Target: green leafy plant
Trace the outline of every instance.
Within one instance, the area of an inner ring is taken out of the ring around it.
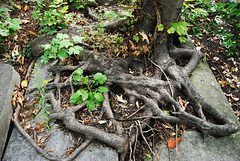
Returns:
[[[17,30],[21,29],[21,25],[20,27],[21,22],[20,19],[14,18],[10,18],[10,16],[8,12],[12,10],[5,8],[2,6],[0,6],[0,39],[4,38],[2,37],[12,36]]]
[[[52,0],[54,1],[47,6],[46,5],[42,3],[38,3],[34,12],[33,11],[33,15],[35,19],[39,19],[40,21],[39,25],[43,26],[43,29],[39,31],[41,32],[44,32],[51,35],[55,34],[58,30],[66,28],[67,26],[73,19],[74,14],[72,13],[68,13],[68,7],[67,2],[66,2],[62,0]],[[47,12],[46,10],[47,8]]]
[[[38,113],[39,114],[35,117],[43,117],[43,119],[42,123],[46,125],[49,130],[51,127],[50,125],[49,127],[49,123],[50,119],[49,117],[50,113],[51,112],[46,109],[51,105],[47,103],[48,99],[46,98],[47,94],[46,92],[45,94],[45,88],[43,86],[43,80],[41,80],[40,72],[40,68],[39,66],[35,66],[34,73],[34,80],[36,81],[35,85],[37,89],[34,92],[35,98],[39,100],[37,104],[37,109],[36,113]]]
[[[93,80],[90,80],[88,76],[83,76],[83,70],[80,68],[78,68],[75,72],[73,79],[76,82],[82,82],[83,84],[83,88],[79,89],[71,96],[70,101],[71,103],[78,104],[83,103],[81,102],[86,101],[86,106],[92,111],[94,110],[96,106],[100,106],[104,99],[103,94],[109,91],[107,87],[103,86],[102,85],[106,82],[107,78],[107,76],[106,75],[101,73],[97,73],[93,75]]]
[[[227,51],[229,56],[232,55],[239,55],[239,49],[238,45],[240,41],[240,33],[239,35],[240,27],[240,23],[237,17],[240,17],[240,13],[237,4],[233,3],[211,3],[211,1],[203,0],[197,0],[193,2],[187,2],[187,0],[183,8],[181,16],[182,20],[183,20],[191,24],[190,34],[196,35],[200,40],[202,37],[202,33],[212,34],[218,37],[222,41],[221,46],[225,47],[226,51]],[[229,27],[229,21],[232,21],[231,25]],[[230,28],[227,31],[226,28]],[[201,22],[201,24],[198,23]]]
[[[44,48],[44,55],[41,56],[41,63],[45,63],[44,64],[48,63],[49,59],[52,58],[57,59],[57,58],[61,59],[64,58],[68,58],[69,55],[75,54],[79,54],[82,49],[83,51],[83,48],[79,46],[78,46],[74,44],[80,42],[84,39],[82,37],[76,36],[72,37],[72,39],[71,41],[69,35],[60,33],[58,33],[55,38],[54,37],[50,43],[51,44],[46,44],[41,46]]]

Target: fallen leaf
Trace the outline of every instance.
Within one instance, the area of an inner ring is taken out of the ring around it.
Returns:
[[[12,57],[19,55],[18,49],[19,47],[20,46],[16,45],[13,50],[11,54],[12,54]]]
[[[149,44],[149,40],[147,35],[143,32],[139,32],[142,37],[143,42],[145,39],[147,43],[148,44]]]
[[[50,80],[44,80],[42,86],[43,86],[48,83],[54,80],[52,79],[48,79]]]
[[[123,95],[118,96],[119,95],[116,95],[117,97],[117,101],[125,104],[128,103],[126,102],[128,101],[123,99]]]
[[[181,98],[180,96],[179,98],[179,102],[183,110],[185,111],[186,107],[185,107],[182,99]]]
[[[17,59],[16,62],[16,63],[20,63],[18,64],[22,65],[24,64],[24,57],[20,54]]]
[[[32,20],[28,19],[30,20],[20,20],[21,22],[25,24],[30,22]]]
[[[54,152],[54,146],[53,148],[46,151],[46,153],[53,152]]]
[[[37,33],[35,31],[31,30],[29,30],[29,32],[31,35],[35,35]]]
[[[173,138],[169,139],[168,143],[168,147],[171,148],[177,147],[176,146],[176,138]],[[182,138],[178,138],[177,140],[177,144],[179,144],[179,143],[181,139]]]
[[[28,80],[24,80],[21,82],[21,86],[23,89],[27,88],[28,84]]]
[[[26,4],[23,9],[25,11],[29,10],[28,9],[28,5]]]

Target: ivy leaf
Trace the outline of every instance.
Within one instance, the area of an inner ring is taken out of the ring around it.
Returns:
[[[158,27],[158,31],[163,31],[164,27],[162,24],[159,24]]]
[[[179,37],[179,40],[181,43],[186,42],[186,38],[184,37]]]
[[[41,61],[39,61],[43,64],[47,64],[49,60],[49,56],[45,54],[41,56]]]
[[[119,19],[120,17],[115,11],[111,10],[109,11],[105,11],[105,12],[104,16],[108,18],[106,19]]]
[[[104,93],[108,92],[110,90],[108,88],[103,86],[99,86],[98,89],[99,92]]]
[[[122,10],[122,15],[129,17],[134,17],[134,15],[132,15],[132,11],[124,10],[123,12]]]
[[[73,46],[73,43],[70,42],[70,40],[62,40],[61,42],[60,40],[59,47],[60,49],[64,47],[67,48],[70,46]]]
[[[0,35],[3,36],[8,36],[9,32],[8,30],[4,29],[0,29]]]
[[[63,12],[63,14],[68,12],[67,9],[68,11],[68,6],[64,6],[66,7],[62,7],[60,11],[62,14]]]
[[[20,23],[21,24],[23,23],[19,20],[21,19],[10,19],[10,20],[9,24],[8,29],[10,29],[14,31],[21,29]]]
[[[184,21],[180,21],[182,22],[173,23],[172,26],[179,35],[187,35],[188,26],[190,26],[190,24]]]
[[[60,59],[63,58],[68,58],[67,50],[65,49],[63,49],[59,51],[58,56]]]
[[[97,94],[96,92],[94,96],[95,98],[98,102],[102,102],[104,99],[103,95],[102,94],[102,93],[97,92]]]
[[[83,74],[83,70],[80,68],[78,68],[75,73],[77,75],[82,75]]]
[[[65,39],[69,38],[69,35],[60,33],[59,32],[56,36],[56,38],[58,38],[62,40]]]
[[[86,103],[87,108],[89,108],[92,112],[95,108],[95,104],[94,100],[88,100]]]
[[[75,36],[73,37],[72,38],[74,43],[82,42],[82,41],[84,38],[85,37]]]
[[[170,34],[174,33],[175,31],[176,30],[172,27],[170,28],[166,31]]]
[[[70,55],[75,54],[79,55],[81,53],[79,52],[83,50],[83,48],[79,46],[72,46],[74,47],[70,47],[68,51],[69,56]]]

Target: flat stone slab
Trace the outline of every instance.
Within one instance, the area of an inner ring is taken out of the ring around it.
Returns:
[[[240,161],[240,132],[228,136],[217,138],[210,136],[205,138],[204,142],[202,136],[199,132],[193,131],[186,131],[181,140],[178,146],[178,150],[176,153],[176,148],[172,148],[168,151],[167,142],[162,142],[156,145],[155,152],[154,161],[168,161],[170,160],[175,161],[200,161],[198,160],[207,161]],[[214,76],[207,63],[201,62],[192,74],[191,79],[192,82],[200,94],[212,104],[231,119],[240,127],[240,125],[229,104]]]
[[[14,127],[6,150],[2,160],[5,161],[48,161],[39,154],[32,146],[18,131],[16,127]],[[53,123],[50,125],[54,126],[48,131],[52,134],[49,140],[48,140],[44,149],[45,151],[49,150],[54,149],[54,151],[49,153],[53,156],[57,156],[61,159],[66,153],[67,148],[73,147],[74,142],[76,138],[72,134],[72,133],[61,129],[61,127],[57,124]],[[117,151],[109,147],[101,145],[102,144],[93,143],[87,147],[81,154],[76,157],[75,161],[87,161],[85,160],[94,161],[118,161],[118,155]],[[42,81],[51,79],[51,74],[46,69],[46,65],[39,65],[40,60],[38,60],[35,68],[38,68],[38,70],[41,80]],[[27,123],[33,126],[42,122],[42,120],[39,116],[39,118]],[[31,78],[28,87],[29,89],[34,88],[37,80]],[[33,101],[35,96],[31,94],[27,96],[28,100],[28,103],[31,103]]]
[[[1,81],[0,90],[0,157],[2,157],[9,129],[12,115],[13,114],[12,99],[12,95],[14,91],[15,87],[15,85],[18,85],[19,87],[20,81],[20,77],[19,75],[10,65],[6,64],[0,64],[0,83]]]

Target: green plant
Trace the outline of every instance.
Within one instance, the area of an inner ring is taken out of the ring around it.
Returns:
[[[188,26],[190,26],[190,24],[184,21],[182,21],[178,22],[172,23],[172,26],[166,31],[170,34],[172,34],[176,32],[180,37],[179,36],[179,40],[181,43],[186,41],[186,38],[182,36],[187,35],[188,35],[187,30],[188,32]],[[158,27],[158,31],[163,31],[164,27],[162,24],[159,24]]]
[[[8,12],[12,10],[5,8],[2,6],[0,6],[0,39],[4,38],[2,37],[7,37],[7,36],[9,37],[13,35],[17,30],[21,29],[21,25],[20,27],[21,22],[20,19],[14,18],[15,19],[10,18],[10,16]]]
[[[46,44],[41,46],[44,48],[44,55],[41,56],[41,63],[45,63],[44,64],[48,63],[49,59],[52,58],[57,59],[57,58],[61,59],[64,58],[68,58],[69,55],[75,54],[79,54],[82,49],[83,51],[83,48],[79,46],[77,46],[74,44],[80,42],[84,39],[82,37],[76,36],[72,37],[72,40],[68,39],[71,38],[66,34],[58,33],[55,38],[54,37],[50,43],[51,44]]]
[[[104,99],[103,94],[104,93],[108,92],[108,88],[104,86],[100,86],[102,85],[106,82],[107,78],[107,76],[106,75],[101,73],[97,73],[93,75],[93,80],[90,80],[88,76],[83,76],[83,70],[80,68],[78,68],[75,72],[75,74],[73,78],[74,81],[81,82],[83,83],[83,88],[77,90],[76,93],[73,94],[70,99],[70,102],[75,104],[79,104],[84,101],[88,101],[86,103],[87,108],[88,108],[92,111],[94,110],[96,106],[100,106]]]
[[[181,18],[185,21],[191,24],[190,34],[196,35],[200,40],[202,37],[202,33],[212,34],[218,37],[222,41],[221,46],[225,47],[226,51],[227,51],[229,56],[232,55],[239,55],[239,49],[238,45],[240,41],[240,33],[239,35],[240,28],[240,24],[237,17],[239,17],[240,13],[237,4],[233,3],[211,3],[211,1],[203,0],[196,0],[195,2],[185,3],[182,11]],[[230,25],[229,26],[229,21],[232,21]],[[201,24],[198,23],[201,22]]]
[[[34,92],[35,98],[39,100],[37,104],[37,112],[36,110],[37,116],[35,117],[43,117],[43,119],[42,123],[46,125],[48,129],[52,128],[49,126],[50,117],[49,119],[50,111],[47,110],[48,106],[49,107],[51,106],[47,103],[48,99],[46,98],[47,94],[46,92],[45,94],[45,88],[42,86],[44,81],[42,80],[41,79],[40,72],[40,68],[39,66],[35,66],[34,73],[34,80],[36,81],[35,85],[37,89]]]
[[[34,10],[33,15],[35,19],[39,19],[40,21],[39,25],[43,26],[43,29],[39,31],[41,32],[44,32],[51,35],[55,34],[59,30],[66,28],[67,26],[73,19],[74,14],[72,13],[68,13],[68,7],[67,2],[65,2],[62,0],[52,0],[54,1],[47,6],[45,4],[40,2],[36,7],[35,12]],[[47,8],[47,12],[46,10]]]
[[[84,9],[85,7],[88,3],[88,1],[82,0],[70,0],[70,1],[75,8],[78,9]],[[90,0],[90,1],[95,2],[94,0]]]

